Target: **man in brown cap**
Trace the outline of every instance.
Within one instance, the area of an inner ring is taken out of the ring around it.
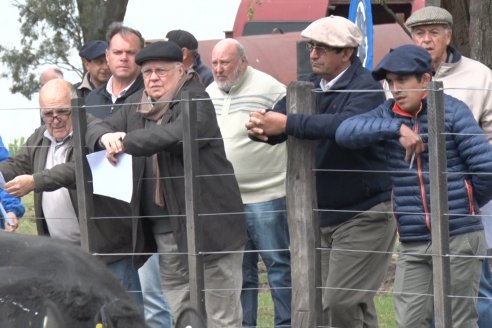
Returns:
[[[432,56],[433,80],[443,81],[444,92],[461,100],[467,104],[476,120],[487,136],[492,145],[492,92],[492,71],[486,66],[479,62],[461,55],[451,44],[453,19],[452,15],[446,10],[440,7],[428,6],[415,12],[407,19],[406,24],[411,31],[413,43],[427,49]],[[478,305],[479,319],[479,327],[492,327],[492,283],[487,259],[484,259],[483,268],[479,291]],[[490,220],[492,213],[492,202],[481,209],[488,249],[492,249],[492,224]]]
[[[251,114],[247,126],[251,136],[273,144],[284,141],[289,136],[303,139],[318,140],[316,159],[316,182],[322,251],[323,311],[323,326],[338,327],[378,327],[374,297],[384,278],[396,236],[396,226],[390,203],[391,182],[388,175],[380,172],[386,172],[386,164],[378,149],[370,147],[355,151],[339,146],[335,140],[335,133],[341,122],[354,115],[367,112],[384,102],[384,95],[380,92],[381,87],[363,67],[357,55],[357,49],[363,37],[356,25],[343,17],[331,16],[314,21],[300,34],[308,40],[307,46],[314,75],[312,79],[317,89],[324,92],[317,92],[317,115],[286,114],[285,98],[276,105],[272,111],[260,111]],[[349,90],[375,90],[375,92],[353,92]]]
[[[196,102],[197,124],[197,137],[200,141],[199,154],[200,178],[200,194],[197,207],[202,224],[199,230],[203,239],[201,251],[207,253],[204,257],[205,299],[208,327],[241,327],[242,312],[240,303],[242,254],[246,240],[246,228],[239,189],[231,164],[227,159],[213,104],[193,71],[189,72],[183,68],[181,50],[174,42],[160,41],[145,47],[137,54],[135,61],[141,68],[145,89],[137,92],[128,98],[122,108],[99,124],[90,125],[87,132],[88,146],[98,149],[103,145],[110,160],[116,162],[116,155],[123,152],[133,155],[134,192],[131,205],[133,218],[134,254],[159,252],[161,284],[171,306],[174,319],[186,308],[190,306],[189,275],[186,255],[187,251],[185,209],[185,195],[183,157],[183,92],[188,91]],[[142,264],[143,259],[136,256],[137,264]]]

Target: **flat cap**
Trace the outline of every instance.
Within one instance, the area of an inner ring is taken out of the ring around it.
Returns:
[[[381,80],[385,78],[387,73],[393,73],[399,75],[419,74],[423,73],[430,72],[432,68],[431,64],[432,58],[428,51],[421,47],[411,44],[407,44],[390,50],[390,53],[386,54],[377,66],[371,73],[375,80]]]
[[[321,43],[334,47],[344,48],[349,47],[358,47],[361,43],[362,39],[362,35],[358,27],[352,22],[344,17],[331,15],[327,17],[321,18],[313,22],[301,32],[301,36],[312,40]]]
[[[135,59],[136,63],[141,66],[145,62],[152,60],[157,60],[173,62],[183,62],[182,52],[180,48],[173,42],[165,41],[158,41],[147,46],[138,52]]]
[[[93,40],[86,42],[82,47],[79,52],[79,56],[86,59],[90,61],[104,55],[108,46],[108,45],[106,41],[98,40]]]
[[[409,17],[405,23],[408,28],[412,28],[417,26],[426,25],[446,25],[453,26],[453,18],[451,14],[445,9],[439,7],[431,6],[427,6],[416,11]]]
[[[190,50],[194,50],[198,49],[198,42],[196,38],[189,32],[184,30],[172,30],[167,33],[166,38],[170,41],[174,42],[181,48],[186,48]]]

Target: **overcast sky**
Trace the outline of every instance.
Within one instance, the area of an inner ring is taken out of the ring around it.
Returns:
[[[125,24],[140,31],[146,39],[162,38],[171,29],[184,29],[190,31],[200,40],[224,38],[223,31],[232,29],[236,13],[240,0],[184,0],[174,1],[152,0],[130,0],[127,9],[125,20]],[[12,81],[5,79],[0,79],[0,133],[6,146],[16,138],[28,137],[39,124],[39,115],[37,93],[30,102],[18,94],[12,95],[8,89]],[[2,0],[0,11],[0,20],[4,27],[0,37],[0,44],[8,47],[19,46],[20,42],[18,15],[17,9],[11,5],[11,0]],[[77,82],[79,78],[76,74],[64,71],[66,79],[72,82]],[[75,62],[81,62],[75,50],[73,56]]]

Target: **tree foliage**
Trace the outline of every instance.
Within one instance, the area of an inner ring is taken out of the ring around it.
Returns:
[[[35,70],[39,67],[48,64],[58,66],[64,70],[76,71],[82,77],[81,62],[74,63],[69,60],[70,52],[74,49],[79,49],[85,41],[93,39],[104,39],[107,27],[114,21],[123,21],[128,0],[16,0],[12,3],[19,10],[20,34],[21,32],[20,47],[8,48],[0,45],[0,59],[7,68],[7,72],[1,73],[1,77],[10,77],[13,82],[10,88],[11,93],[20,93],[30,100],[32,94],[38,90],[38,77]]]

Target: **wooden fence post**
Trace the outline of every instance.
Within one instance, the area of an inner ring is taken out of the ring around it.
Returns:
[[[198,146],[196,122],[197,117],[195,100],[193,102],[188,91],[183,91],[183,146],[184,168],[185,192],[186,214],[187,234],[188,256],[189,275],[190,297],[192,306],[206,319],[205,303],[204,284],[203,255],[199,254],[201,249],[200,226],[200,220],[198,217],[198,185],[197,176],[199,173],[199,167]]]
[[[439,81],[431,81],[429,88],[428,103],[429,131],[429,164],[430,184],[432,239],[433,269],[434,297],[434,305],[435,327],[440,328],[452,327],[450,299],[449,297],[450,287],[449,231],[447,175],[447,163],[444,130],[444,112],[443,83]]]
[[[81,248],[90,254],[94,249],[94,243],[93,239],[94,233],[94,224],[91,219],[93,216],[92,191],[92,185],[88,183],[91,176],[89,167],[85,156],[88,153],[86,145],[85,138],[87,127],[86,110],[83,99],[77,98],[73,98],[71,102],[72,110],[73,138],[73,149],[74,153],[75,169],[77,192],[78,216],[80,230]]]
[[[310,140],[301,140],[289,136],[287,143],[288,160],[287,165],[287,176],[286,180],[288,220],[290,237],[292,284],[292,327],[305,328],[315,327],[320,322],[321,310],[321,286],[320,254],[318,250],[320,246],[318,215],[312,210],[317,208],[317,202],[313,169],[315,164],[315,143]],[[288,86],[287,95],[287,113],[294,113],[313,114],[315,110],[315,97],[312,91],[313,84],[306,82],[293,82]]]

